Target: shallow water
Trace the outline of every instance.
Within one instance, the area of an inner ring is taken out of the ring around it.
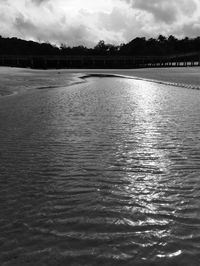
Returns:
[[[14,94],[26,92],[27,90],[34,89],[52,89],[57,87],[61,87],[80,82],[79,75],[80,77],[80,73],[74,73],[69,70],[38,70],[18,68],[0,67],[0,97],[4,96],[8,96]]]
[[[200,265],[200,116],[200,91],[190,90],[137,80],[114,78],[91,78],[87,83],[49,90],[30,90],[17,95],[0,98],[0,213],[0,265],[191,265]]]

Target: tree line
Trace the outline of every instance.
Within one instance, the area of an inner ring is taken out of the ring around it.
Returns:
[[[131,41],[126,44],[115,45],[106,43],[102,40],[97,43],[97,45],[92,48],[88,48],[84,46],[78,46],[72,47],[62,44],[58,47],[49,43],[40,43],[32,41],[28,41],[16,38],[5,38],[0,35],[0,55],[109,55],[123,55],[140,56],[153,55],[157,56],[162,55],[181,54],[193,52],[200,52],[200,37],[192,38],[184,37],[186,38],[178,39],[172,35],[168,37],[162,36],[164,35],[159,35],[158,38],[151,38],[139,37],[135,38]]]

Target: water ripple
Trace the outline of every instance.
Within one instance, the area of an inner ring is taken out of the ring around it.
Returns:
[[[122,79],[96,78],[80,85],[50,90],[37,90],[11,97],[2,97],[0,108],[0,157],[0,206],[1,210],[0,223],[0,265],[120,265],[189,265],[196,266],[200,264],[200,213],[199,209],[200,197],[200,148],[199,91],[182,89],[138,80]]]

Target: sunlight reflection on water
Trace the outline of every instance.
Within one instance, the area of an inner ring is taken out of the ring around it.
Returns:
[[[33,91],[1,100],[0,113],[2,123],[0,129],[1,161],[1,219],[2,243],[0,260],[11,265],[27,265],[29,259],[33,260],[35,264],[54,265],[58,263],[97,265],[101,263],[108,265],[142,265],[158,264],[175,265],[179,263],[198,265],[199,259],[199,237],[200,233],[199,202],[200,185],[199,181],[200,165],[199,135],[200,129],[199,112],[200,114],[199,92],[135,80],[121,79],[101,79],[95,78],[84,84],[51,90]],[[11,105],[13,115],[8,115]]]

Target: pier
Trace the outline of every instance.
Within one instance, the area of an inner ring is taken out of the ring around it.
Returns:
[[[200,66],[200,53],[188,53],[184,54],[165,56],[91,56],[52,56],[32,56],[28,55],[26,56],[6,55],[0,56],[0,66],[23,67],[27,67],[39,69],[46,69],[55,68],[59,69],[63,68],[67,68],[71,69],[76,68],[103,68],[107,69],[112,68],[141,68],[164,67],[179,67],[196,66]]]

